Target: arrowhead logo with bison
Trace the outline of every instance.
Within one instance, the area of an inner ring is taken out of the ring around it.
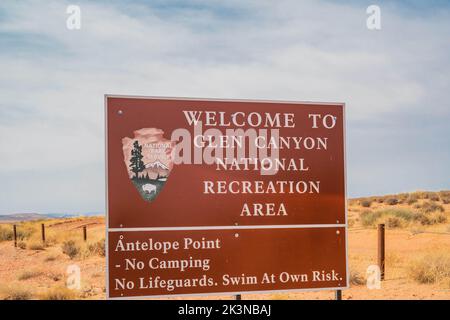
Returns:
[[[175,144],[163,137],[164,132],[160,129],[154,128],[144,128],[134,131],[134,138],[126,137],[122,139],[123,152],[124,156],[124,160],[130,180],[134,185],[143,199],[150,202],[154,200],[164,186],[173,167],[173,163],[171,154]]]

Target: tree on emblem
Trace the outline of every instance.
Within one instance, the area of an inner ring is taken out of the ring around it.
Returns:
[[[144,171],[145,167],[144,163],[142,160],[143,157],[142,152],[142,146],[140,145],[139,144],[137,140],[133,143],[133,149],[131,152],[132,157],[131,157],[129,166],[131,170],[135,175],[135,179],[139,179],[139,173],[143,171]]]

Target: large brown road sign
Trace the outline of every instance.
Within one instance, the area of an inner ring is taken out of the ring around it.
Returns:
[[[342,289],[348,286],[346,231],[345,117],[344,104],[266,101],[110,96],[105,98],[106,127],[107,195],[107,291],[110,298],[163,296],[193,294],[229,294],[295,290]]]

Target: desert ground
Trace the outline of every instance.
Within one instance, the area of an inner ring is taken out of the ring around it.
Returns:
[[[432,192],[419,192],[354,199],[348,201],[348,245],[351,288],[343,291],[343,299],[450,299],[450,191]],[[79,218],[51,219],[23,222],[11,221],[0,223],[0,299],[105,299],[105,264],[104,249],[105,227],[103,217],[81,217]],[[379,289],[368,289],[366,285],[366,272],[368,267],[377,263],[377,226],[380,222],[386,224],[386,277]],[[317,291],[311,292],[242,295],[242,299],[334,299],[334,291]],[[79,266],[81,273],[81,289],[67,289],[66,282],[71,279],[66,269],[73,264]],[[12,239],[13,224],[16,224],[19,239],[16,248]],[[43,222],[46,227],[46,242],[42,243],[40,229]],[[232,296],[199,297],[199,299],[234,299]],[[87,227],[87,242],[83,238],[83,226]]]

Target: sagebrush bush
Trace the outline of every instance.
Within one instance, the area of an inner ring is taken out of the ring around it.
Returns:
[[[399,202],[397,198],[391,197],[387,199],[386,202],[389,205],[397,205]]]
[[[355,271],[350,271],[350,284],[357,286],[363,285],[367,282],[366,281],[362,275],[359,272]]]
[[[72,240],[68,240],[68,241],[63,242],[62,246],[62,250],[64,254],[68,255],[71,259],[75,258],[80,252],[80,247],[76,242]]]
[[[444,204],[450,204],[450,191],[440,191],[439,194],[439,196],[441,200],[443,203]]]
[[[360,201],[360,205],[363,207],[368,208],[371,206],[372,202],[371,200],[365,199]]]

